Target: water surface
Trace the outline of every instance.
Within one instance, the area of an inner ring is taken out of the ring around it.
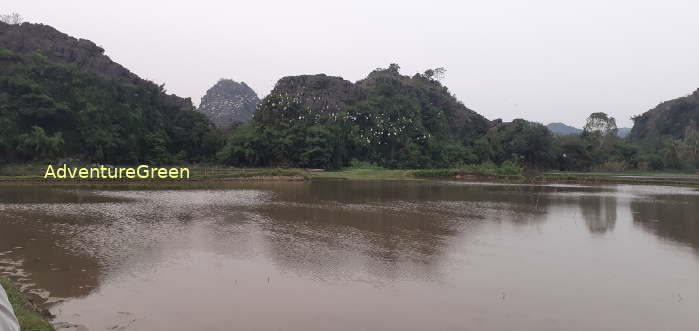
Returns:
[[[642,186],[514,185],[456,182],[363,182],[324,180],[301,183],[250,183],[202,189],[171,190],[77,189],[43,186],[0,186],[0,273],[7,275],[38,297],[57,315],[55,322],[64,330],[564,330],[697,330],[699,313],[699,192],[689,188]]]

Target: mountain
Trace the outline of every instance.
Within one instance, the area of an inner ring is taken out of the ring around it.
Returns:
[[[554,134],[557,135],[572,135],[579,134],[583,131],[582,130],[565,124],[563,123],[558,122],[554,123],[550,123],[545,126]]]
[[[386,69],[376,69],[364,79],[354,83],[339,77],[328,76],[324,74],[285,77],[279,80],[270,94],[262,100],[253,120],[259,138],[257,150],[263,151],[253,163],[297,165],[305,167],[340,167],[348,164],[351,159],[373,162],[382,166],[397,168],[436,166],[461,162],[472,163],[480,159],[479,151],[486,153],[486,148],[479,149],[474,147],[478,139],[483,140],[490,123],[486,118],[466,107],[452,95],[446,87],[432,77],[430,71],[412,76],[400,75],[398,65],[393,64]],[[240,156],[232,155],[229,160],[241,160]]]
[[[430,136],[456,139],[465,142],[486,132],[490,122],[484,117],[465,106],[437,81],[427,78],[419,74],[412,77],[401,75],[391,69],[377,69],[366,78],[355,83],[343,79],[323,74],[285,77],[279,80],[268,97],[264,99],[258,111],[265,115],[280,116],[287,116],[290,104],[297,104],[304,113],[301,119],[309,119],[313,122],[320,122],[324,120],[336,120],[340,113],[348,113],[349,120],[363,127],[370,127],[376,131],[373,135],[377,138],[382,135],[392,136],[393,132],[400,133],[404,130],[416,130]],[[257,118],[264,121],[264,115]]]
[[[229,79],[220,79],[214,86],[210,88],[202,99],[200,104],[199,111],[207,116],[211,122],[220,127],[224,127],[229,126],[234,123],[245,123],[251,120],[258,104],[260,100],[254,91],[247,85],[243,82],[239,83]]]
[[[102,78],[124,82],[139,83],[144,82],[138,76],[114,61],[104,54],[104,49],[98,46],[94,42],[84,39],[78,39],[62,33],[49,25],[24,23],[12,25],[0,22],[0,48],[19,54],[41,54],[47,62],[55,64],[66,64],[75,65],[80,71],[97,75]],[[170,105],[183,109],[192,109],[192,104],[190,98],[180,98],[175,95],[163,94],[163,99]]]
[[[630,134],[631,138],[636,140],[650,138],[657,138],[663,136],[671,136],[675,138],[684,138],[688,136],[695,135],[699,127],[699,88],[691,94],[683,97],[663,102],[654,108],[644,113],[633,118],[634,125]]]
[[[163,86],[140,78],[105,55],[104,50],[89,40],[73,38],[47,25],[26,23],[11,25],[0,22],[0,133],[0,148],[1,162],[56,159],[60,157],[78,158],[86,162],[133,164],[145,162],[156,163],[168,163],[199,160],[212,151],[206,139],[212,139],[210,125],[206,117],[194,110],[190,99],[166,93]]]

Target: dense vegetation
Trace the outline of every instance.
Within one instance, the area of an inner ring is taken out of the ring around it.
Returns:
[[[218,146],[207,119],[192,108],[183,110],[177,105],[169,103],[162,87],[145,80],[128,81],[104,78],[81,70],[75,65],[50,63],[42,53],[16,54],[5,49],[0,49],[0,143],[0,154],[5,162],[18,162],[69,157],[104,163],[134,164],[146,162],[158,164],[186,161],[198,161],[214,153]]]
[[[366,79],[355,84],[338,82],[339,78],[320,76],[305,76],[282,79],[271,95],[264,99],[253,122],[234,131],[218,154],[219,162],[238,166],[253,165],[257,166],[280,165],[326,168],[337,168],[350,165],[353,161],[388,168],[464,168],[470,164],[490,164],[524,166],[529,168],[586,171],[661,170],[695,170],[699,165],[697,157],[698,138],[694,131],[686,129],[681,137],[664,136],[620,138],[615,119],[599,112],[590,115],[581,134],[554,135],[543,125],[520,119],[507,123],[497,120],[489,122],[463,106],[432,76],[433,70],[410,77],[399,75],[396,64],[386,69],[377,69]]]
[[[273,91],[259,103],[252,122],[222,131],[215,128],[201,112],[196,111],[189,100],[166,94],[163,87],[140,78],[104,55],[104,50],[88,40],[72,38],[48,26],[38,24],[0,23],[0,164],[34,162],[68,162],[112,164],[140,164],[213,163],[247,167],[274,166],[335,169],[358,164],[395,169],[466,169],[470,165],[500,166],[506,168],[619,171],[629,169],[652,170],[664,169],[693,170],[699,167],[699,90],[691,95],[666,102],[634,119],[635,125],[628,139],[619,138],[615,120],[603,113],[592,113],[581,133],[555,136],[544,125],[519,119],[510,122],[490,121],[466,107],[439,82],[445,69],[432,69],[410,76],[402,75],[397,64],[374,70],[366,78],[355,83],[322,74],[286,77],[279,80]]]
[[[435,78],[435,69],[411,76],[400,75],[397,65],[375,70],[365,79],[355,83],[323,75],[282,78],[272,93],[262,101],[252,122],[236,127],[225,135],[214,128],[201,113],[168,104],[162,87],[147,81],[127,82],[102,78],[71,65],[50,63],[38,52],[20,55],[0,49],[0,154],[5,162],[16,162],[78,158],[85,162],[125,164],[148,163],[211,162],[239,166],[281,166],[334,169],[349,166],[355,161],[387,168],[451,168],[474,164],[507,164],[542,169],[619,171],[629,169],[654,170],[664,169],[693,170],[699,166],[697,152],[699,137],[692,126],[684,126],[678,135],[673,123],[693,123],[697,105],[686,102],[675,103],[664,114],[653,117],[654,130],[642,130],[638,123],[649,121],[648,116],[636,118],[637,124],[630,139],[618,138],[615,120],[602,113],[592,113],[582,133],[571,135],[554,135],[543,125],[519,119],[506,123],[499,120],[489,121],[464,106]]]
[[[6,162],[75,158],[88,162],[127,164],[143,163],[164,164],[183,162],[211,162],[239,166],[283,166],[333,169],[349,166],[354,161],[389,168],[452,168],[472,164],[508,164],[541,169],[618,171],[628,169],[654,170],[661,169],[694,170],[697,166],[697,148],[699,144],[695,131],[684,129],[681,135],[647,135],[640,138],[637,132],[628,139],[617,138],[615,120],[602,113],[591,114],[582,133],[575,135],[554,135],[543,125],[519,119],[506,123],[499,120],[489,121],[464,106],[435,78],[433,69],[411,77],[400,75],[397,65],[373,71],[366,79],[354,83],[323,75],[282,78],[272,93],[262,101],[251,123],[238,126],[224,136],[196,111],[174,107],[165,101],[163,87],[147,81],[137,83],[106,79],[81,71],[75,66],[49,63],[40,53],[20,55],[1,49],[0,57],[0,152]],[[676,120],[664,115],[661,120],[671,122]],[[677,116],[686,117],[686,112],[676,111]],[[675,107],[688,108],[684,102]]]
[[[280,165],[319,168],[341,168],[358,161],[386,168],[452,168],[472,164],[510,164],[542,169],[585,170],[596,168],[611,168],[619,170],[640,165],[635,158],[637,149],[616,136],[615,120],[601,113],[593,114],[585,130],[579,135],[555,136],[543,125],[520,119],[505,123],[500,120],[489,121],[464,106],[435,78],[435,73],[444,73],[440,68],[410,77],[401,75],[395,63],[386,69],[376,69],[367,78],[354,84],[337,77],[329,77],[324,75],[287,77],[280,81],[270,95],[263,100],[252,123],[238,127],[228,139],[218,156],[219,162],[239,166],[251,165],[258,166]]]
[[[630,137],[639,148],[639,159],[644,160],[652,169],[661,169],[668,168],[672,169],[691,170],[699,168],[699,89],[690,95],[667,101],[660,104],[655,108],[641,115],[634,117],[634,125]]]
[[[259,106],[252,123],[239,127],[219,154],[219,159],[224,162],[238,165],[251,164],[259,166],[272,165],[289,165],[319,168],[337,168],[349,165],[352,160],[367,161],[387,168],[409,168],[442,167],[463,163],[479,163],[489,158],[485,134],[488,128],[488,121],[459,102],[434,76],[434,70],[408,77],[399,74],[396,64],[388,68],[375,70],[365,79],[354,84],[337,77],[329,77],[324,75],[289,77],[283,78]]]

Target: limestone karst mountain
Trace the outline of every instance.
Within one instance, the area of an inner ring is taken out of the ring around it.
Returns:
[[[207,91],[206,95],[202,98],[199,110],[209,118],[212,123],[219,127],[224,127],[229,126],[235,123],[245,123],[251,120],[258,104],[260,100],[254,91],[247,85],[243,82],[239,83],[229,79],[221,79],[212,87]]]
[[[634,126],[630,134],[632,139],[636,139],[655,138],[663,136],[671,136],[675,138],[685,138],[691,136],[695,136],[699,129],[699,88],[691,94],[686,96],[663,102],[654,108],[644,113],[633,118],[634,122]]]
[[[67,157],[88,162],[127,164],[139,164],[146,162],[157,164],[169,164],[186,161],[198,161],[213,154],[216,147],[212,126],[203,114],[195,111],[190,99],[166,93],[164,86],[141,78],[105,55],[103,48],[88,40],[75,38],[44,24],[8,24],[0,22],[0,161],[19,162]]]
[[[294,76],[285,77],[279,80],[270,95],[264,99],[259,111],[260,115],[268,114],[275,118],[287,116],[288,102],[298,103],[307,115],[290,119],[299,120],[305,118],[334,118],[336,113],[349,112],[352,117],[362,112],[361,118],[354,120],[360,127],[377,132],[384,132],[392,136],[403,128],[421,132],[415,136],[433,135],[467,141],[485,133],[489,122],[486,118],[465,106],[437,81],[418,75],[413,77],[401,75],[393,69],[377,69],[366,78],[355,83],[336,77],[323,74]],[[259,121],[264,122],[263,116],[259,116]]]
[[[379,68],[370,73],[368,77],[355,83],[344,79],[323,74],[291,76],[280,79],[271,93],[262,100],[254,116],[256,135],[265,139],[266,147],[256,154],[254,162],[284,165],[298,164],[304,167],[317,168],[337,168],[349,164],[351,159],[366,160],[385,167],[400,168],[411,168],[435,164],[445,164],[457,159],[466,162],[474,162],[480,156],[472,146],[485,143],[484,138],[490,123],[487,119],[464,105],[428,72],[411,76],[400,75],[398,64],[391,64],[388,69]],[[241,153],[239,149],[231,149],[231,159],[239,159],[251,153]],[[239,139],[251,143],[249,138]]]
[[[104,54],[105,50],[90,40],[75,38],[59,31],[49,25],[28,23],[16,24],[7,24],[0,21],[0,49],[4,49],[17,54],[38,54],[49,63],[61,65],[75,65],[80,71],[96,75],[105,79],[140,85],[144,80]],[[183,98],[172,94],[162,93],[160,97],[162,102],[170,106],[182,109],[192,109],[192,104],[190,98]]]

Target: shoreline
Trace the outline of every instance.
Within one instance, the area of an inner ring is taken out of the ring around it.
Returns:
[[[301,182],[326,179],[368,181],[383,181],[388,180],[409,181],[452,180],[470,182],[497,182],[515,184],[618,184],[676,186],[699,187],[699,175],[689,174],[642,174],[631,172],[623,173],[564,173],[545,173],[532,176],[502,175],[470,174],[466,173],[460,174],[446,169],[440,170],[428,170],[428,173],[439,173],[443,175],[420,175],[424,170],[350,169],[346,169],[335,171],[309,171],[301,169],[271,169],[236,170],[236,175],[225,174],[197,175],[187,179],[45,179],[40,176],[0,176],[0,185],[27,184],[38,184],[54,186],[68,185],[73,186],[97,186],[101,185],[118,186],[170,186],[200,184],[222,183],[259,182]]]
[[[51,317],[48,310],[42,310],[27,294],[22,292],[9,278],[0,275],[0,285],[5,289],[16,316],[19,322],[21,330],[44,331],[56,331],[53,325],[50,321]]]

